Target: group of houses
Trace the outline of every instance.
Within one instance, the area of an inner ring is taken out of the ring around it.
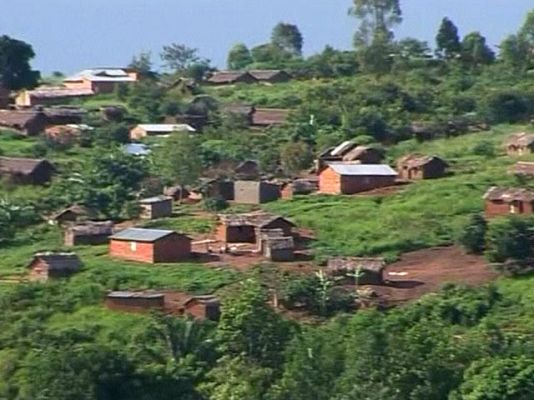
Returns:
[[[246,84],[256,83],[271,84],[287,82],[292,79],[292,75],[287,72],[288,71],[274,69],[276,70],[259,70],[237,71],[216,71],[205,81],[211,85],[234,85],[239,83]]]

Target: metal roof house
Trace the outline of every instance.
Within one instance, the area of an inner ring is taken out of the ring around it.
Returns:
[[[328,164],[319,172],[319,192],[325,194],[353,194],[370,190],[382,187],[394,185],[398,173],[388,165],[382,164],[366,164],[337,162],[333,162]]]
[[[145,137],[150,136],[167,136],[174,133],[195,133],[196,129],[187,124],[140,124],[133,128],[130,132],[130,140],[139,140]]]
[[[155,219],[168,217],[172,215],[173,209],[173,198],[169,196],[157,196],[143,199],[139,201],[141,209],[140,217],[144,219]]]
[[[110,256],[127,260],[149,263],[173,263],[188,258],[191,254],[191,239],[187,236],[171,230],[150,229],[136,228],[129,228],[110,236],[109,254]]]
[[[41,252],[35,254],[28,266],[31,269],[30,274],[30,280],[35,281],[45,281],[51,278],[56,278],[67,277],[75,273],[81,268],[82,264],[78,256],[74,253],[48,252]]]

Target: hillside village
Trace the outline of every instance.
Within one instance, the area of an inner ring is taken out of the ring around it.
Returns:
[[[0,318],[0,399],[284,399],[528,399],[534,397],[532,279],[534,256],[534,65],[531,58],[509,50],[516,44],[534,50],[534,10],[515,36],[507,38],[496,55],[478,31],[460,38],[453,22],[445,18],[438,32],[435,52],[416,38],[375,44],[348,52],[329,48],[309,58],[302,57],[296,26],[282,23],[275,28],[270,42],[249,50],[243,43],[229,50],[228,69],[212,67],[193,50],[174,43],[161,56],[175,67],[162,71],[153,67],[149,54],[136,55],[129,66],[88,67],[71,75],[42,76],[26,85],[5,81],[0,91],[0,301],[6,312]],[[376,45],[381,57],[365,57]],[[4,62],[0,44],[0,79]],[[446,33],[457,40],[439,40]]]

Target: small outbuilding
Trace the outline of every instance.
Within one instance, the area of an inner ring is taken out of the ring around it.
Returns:
[[[174,133],[193,133],[197,130],[187,124],[141,124],[138,125],[130,131],[130,140],[140,140],[143,138],[153,136],[167,136]]]
[[[164,195],[170,197],[175,201],[181,201],[186,199],[189,197],[190,193],[186,188],[181,185],[175,185],[168,187],[164,188]]]
[[[397,175],[396,171],[392,169],[389,165],[379,164],[366,164],[335,162],[327,164],[319,173],[319,192],[325,194],[352,194],[394,185]]]
[[[113,233],[113,221],[89,221],[82,224],[68,226],[65,230],[64,237],[64,242],[65,246],[90,245],[97,245],[106,244],[109,242],[109,238]]]
[[[384,285],[383,272],[386,266],[385,260],[382,258],[370,258],[348,257],[336,257],[328,259],[327,266],[328,273],[334,276],[349,278],[351,282],[353,282],[359,285]]]
[[[35,136],[44,131],[48,123],[48,120],[45,114],[39,110],[0,110],[0,128],[8,128],[16,131],[25,136]]]
[[[294,238],[291,236],[284,236],[278,232],[276,232],[281,230],[275,230],[273,235],[262,229],[261,236],[261,247],[263,256],[271,261],[278,262],[285,262],[294,261],[295,257],[295,252],[294,254],[295,247]]]
[[[292,199],[296,195],[308,195],[318,191],[318,179],[296,179],[292,181],[282,184],[281,189],[281,198],[287,200]]]
[[[278,184],[265,181],[238,180],[234,182],[234,201],[239,204],[260,204],[280,199],[280,185]]]
[[[449,164],[438,156],[428,156],[417,154],[410,154],[399,159],[397,163],[397,169],[400,178],[408,180],[433,179],[442,177],[446,175]]]
[[[251,160],[247,160],[242,162],[235,168],[234,172],[237,178],[245,180],[251,180],[258,179],[260,175],[260,171],[259,166],[257,161]]]
[[[0,177],[5,178],[16,184],[23,184],[44,185],[50,181],[55,171],[54,166],[49,161],[42,159],[19,158],[11,157],[0,157]]]
[[[131,312],[144,312],[152,310],[163,311],[165,307],[165,295],[166,294],[152,291],[113,291],[106,294],[105,305],[106,307],[113,310]]]
[[[534,162],[517,162],[512,168],[510,171],[513,174],[517,176],[524,177],[534,177]]]
[[[216,71],[207,79],[207,83],[213,85],[231,85],[241,83],[249,84],[258,82],[258,80],[248,72],[244,71]]]
[[[530,215],[534,213],[534,190],[523,188],[515,188],[491,187],[485,194],[483,197],[485,201],[485,214],[487,218],[510,215]]]
[[[127,260],[149,263],[171,263],[180,261],[189,258],[191,254],[191,239],[187,236],[170,230],[133,228],[129,228],[110,236],[109,254],[110,256]]]
[[[528,133],[523,132],[519,133],[516,133],[510,136],[507,140],[505,144],[507,154],[511,156],[519,156],[532,153],[534,149],[534,133]]]
[[[293,236],[294,223],[280,216],[266,213],[245,213],[243,214],[222,214],[218,216],[217,239],[225,243],[257,243],[260,237],[261,231],[277,229],[280,229],[284,237]]]
[[[259,82],[271,84],[287,82],[292,79],[292,75],[287,72],[283,70],[278,70],[248,70],[249,74],[253,76]]]
[[[97,218],[98,213],[96,210],[86,207],[82,205],[74,204],[52,215],[49,219],[49,223],[54,223],[60,225],[71,223],[75,223],[83,221],[91,220]]]
[[[49,279],[68,277],[80,270],[82,264],[76,253],[54,252],[42,252],[40,253],[36,253],[28,266],[30,269],[30,280],[35,281],[45,281]]]
[[[357,146],[344,153],[342,157],[342,161],[347,162],[358,162],[361,164],[379,164],[383,162],[384,156],[383,152],[375,147],[360,145],[362,146]]]
[[[168,217],[172,216],[173,208],[173,198],[169,196],[156,196],[154,197],[148,198],[140,200],[139,203],[141,210],[140,217],[143,219],[155,219]]]
[[[217,297],[213,295],[198,295],[194,296],[191,296],[185,299],[178,307],[178,312],[180,315],[189,316],[201,320],[208,320],[217,321],[220,317],[220,303]]]

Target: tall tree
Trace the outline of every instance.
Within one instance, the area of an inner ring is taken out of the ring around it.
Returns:
[[[303,37],[300,31],[297,26],[292,24],[280,22],[273,29],[271,37],[271,43],[276,46],[295,56],[300,56],[302,53],[303,41]]]
[[[151,52],[141,52],[137,55],[134,55],[128,67],[135,69],[142,77],[152,77],[154,74],[152,70],[153,65],[151,58]]]
[[[199,56],[198,49],[189,47],[183,44],[173,43],[164,47],[160,55],[165,67],[175,73],[191,77],[196,80],[201,80],[210,69],[210,61]]]
[[[250,51],[245,44],[241,43],[236,43],[230,50],[228,54],[227,63],[228,68],[232,70],[240,70],[253,63],[253,59]]]
[[[461,45],[461,56],[463,62],[473,67],[490,64],[495,60],[495,54],[491,48],[486,43],[486,38],[478,32],[472,32],[465,36]]]
[[[437,55],[446,59],[451,59],[459,55],[461,50],[461,45],[458,33],[458,29],[452,21],[445,16],[442,21],[436,37],[436,49]]]
[[[523,70],[527,68],[529,62],[527,56],[529,49],[528,43],[519,35],[510,35],[503,40],[499,47],[500,51],[499,58],[508,65],[518,70]]]
[[[39,72],[31,69],[30,62],[35,56],[34,50],[31,45],[22,41],[14,39],[8,36],[4,35],[0,37],[0,83],[6,88],[12,90],[18,90],[24,88],[30,88],[36,86],[40,77]]]
[[[358,57],[363,69],[380,75],[390,70],[393,61],[391,55],[393,51],[393,33],[392,28],[396,25],[402,22],[402,15],[399,0],[353,0],[355,5],[349,10],[349,14],[357,18],[360,22],[359,27],[354,37],[354,44],[358,53]]]
[[[200,154],[198,150],[199,146],[197,138],[183,133],[177,133],[171,135],[166,141],[165,145],[158,148],[154,153],[153,162],[157,173],[162,176],[170,182],[177,183],[183,185],[190,185],[195,183],[199,177],[202,169]]]

